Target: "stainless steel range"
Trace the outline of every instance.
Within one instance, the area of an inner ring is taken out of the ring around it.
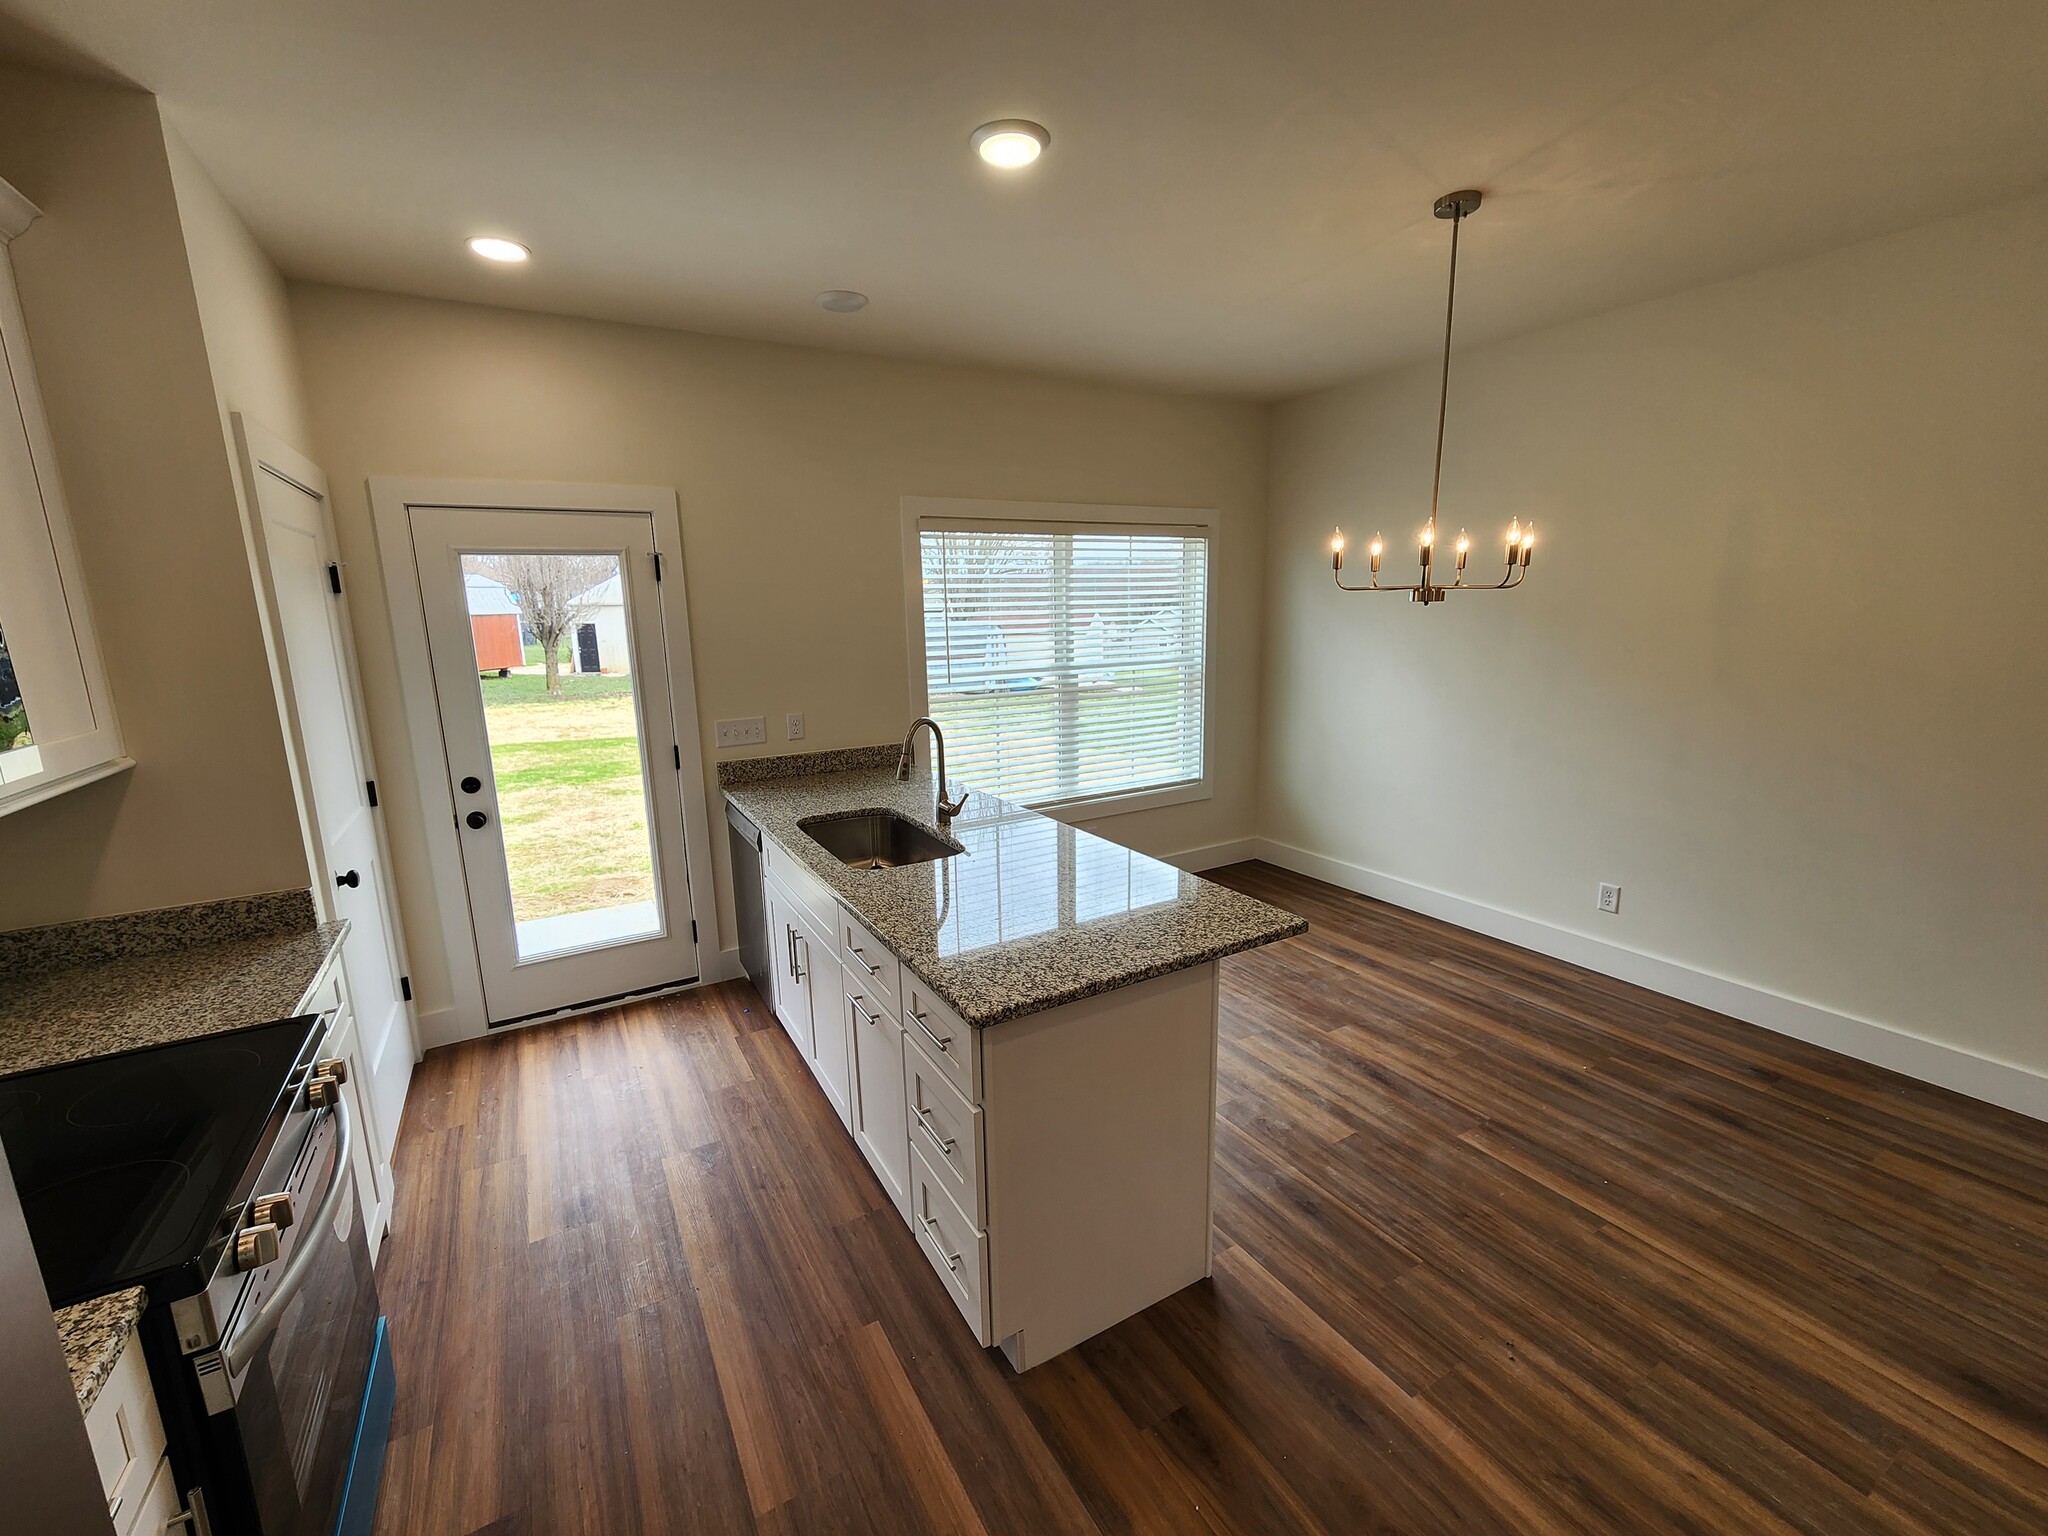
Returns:
[[[140,1283],[151,1295],[141,1332],[173,1462],[200,1536],[349,1536],[368,1527],[390,1407],[390,1370],[369,1259],[354,1196],[344,1062],[322,1055],[332,1020],[321,1014],[0,1079],[0,1128],[53,1307]]]

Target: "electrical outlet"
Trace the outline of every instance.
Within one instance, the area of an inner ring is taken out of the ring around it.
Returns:
[[[1621,892],[1619,884],[1603,883],[1598,885],[1598,909],[1603,913],[1618,914],[1620,907]]]
[[[786,727],[787,739],[793,741],[803,739],[805,734],[804,715],[800,712],[789,712],[786,716]]]
[[[766,743],[765,716],[720,720],[715,722],[716,746],[723,748]]]

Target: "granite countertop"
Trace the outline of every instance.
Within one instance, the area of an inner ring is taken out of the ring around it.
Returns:
[[[921,771],[899,784],[891,768],[896,748],[831,754],[827,771],[768,778],[757,758],[738,777],[720,772],[726,798],[830,890],[970,1026],[990,1026],[1299,934],[1309,925],[1300,917],[994,796],[972,793],[961,815],[942,830],[935,817],[933,777]],[[798,827],[805,818],[847,815],[888,809],[963,849],[958,857],[880,870],[848,869]]]
[[[333,964],[348,925],[343,920],[280,932],[205,938],[192,943],[4,977],[0,992],[0,1076],[81,1059],[187,1039],[294,1016]]]
[[[133,1287],[57,1310],[55,1318],[81,1413],[89,1412],[134,1331],[147,1303],[143,1288]]]
[[[294,890],[0,933],[0,1077],[295,1017],[303,1010],[336,961],[348,922],[318,922],[310,891]],[[63,1308],[54,1314],[82,1413],[90,1408],[113,1369],[145,1306],[143,1289],[130,1288]]]

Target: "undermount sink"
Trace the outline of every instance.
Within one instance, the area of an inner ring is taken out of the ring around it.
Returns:
[[[963,851],[892,811],[877,811],[848,816],[813,818],[799,822],[800,829],[850,869],[878,869],[950,858]]]

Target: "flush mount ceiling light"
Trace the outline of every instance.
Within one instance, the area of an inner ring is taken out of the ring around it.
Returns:
[[[986,123],[975,129],[970,138],[971,145],[984,162],[1001,169],[1019,169],[1034,163],[1050,143],[1049,131],[1035,122],[1019,119],[1006,119]]]
[[[475,255],[491,261],[503,263],[522,263],[530,258],[530,249],[524,245],[508,239],[486,236],[471,237],[467,242],[468,247]]]
[[[853,313],[865,308],[870,301],[865,294],[850,290],[826,290],[816,295],[815,302],[820,308],[833,313]]]
[[[1435,218],[1453,221],[1434,479],[1429,519],[1419,536],[1420,581],[1400,586],[1381,586],[1379,578],[1384,550],[1383,538],[1376,534],[1369,547],[1371,582],[1363,586],[1345,584],[1342,579],[1345,541],[1341,528],[1334,529],[1330,547],[1337,586],[1346,591],[1407,592],[1413,601],[1427,605],[1442,601],[1449,591],[1494,591],[1519,586],[1529,568],[1534,540],[1533,523],[1525,527],[1515,518],[1505,536],[1505,573],[1498,582],[1466,584],[1465,573],[1471,543],[1462,529],[1454,547],[1454,581],[1447,587],[1436,582],[1433,573],[1447,400],[1459,232],[1463,220],[1477,210],[1483,198],[1478,190],[1462,190],[1438,198],[1433,207]]]

